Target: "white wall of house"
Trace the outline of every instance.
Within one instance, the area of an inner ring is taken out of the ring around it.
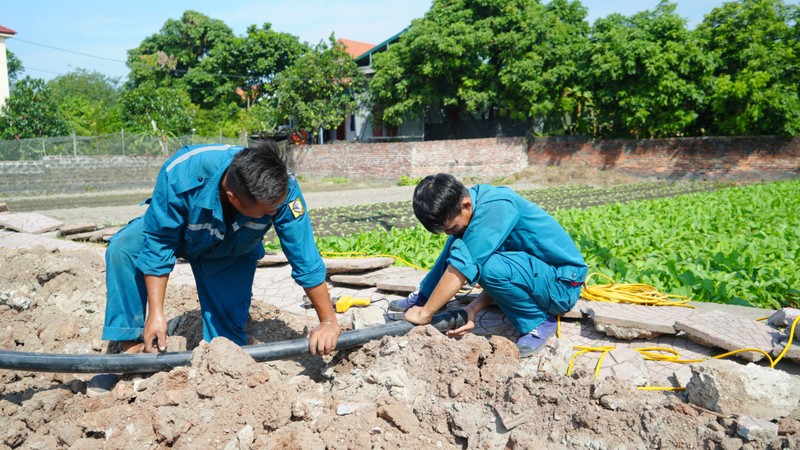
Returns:
[[[11,35],[0,33],[0,108],[4,105],[10,94],[8,71],[8,64],[6,54],[6,46],[5,39],[12,37]]]

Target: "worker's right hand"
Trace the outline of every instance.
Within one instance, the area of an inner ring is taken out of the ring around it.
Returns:
[[[158,313],[152,312],[147,315],[143,332],[144,344],[144,352],[148,353],[163,352],[167,350],[167,340],[166,336],[167,328],[167,322],[163,313]]]
[[[462,326],[456,329],[447,331],[446,335],[450,337],[459,337],[472,332],[475,327],[476,311],[473,309],[465,306],[464,311],[466,311],[467,315],[466,323]]]

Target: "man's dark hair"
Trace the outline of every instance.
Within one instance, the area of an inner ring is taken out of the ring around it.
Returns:
[[[265,203],[273,203],[279,201],[288,192],[288,172],[286,164],[282,158],[276,143],[270,140],[266,140],[256,146],[245,148],[235,155],[227,170],[227,181],[229,189],[238,197],[244,197],[248,199]]]
[[[413,197],[413,207],[415,215],[424,227],[429,231],[436,234],[443,232],[445,223],[456,217],[461,211],[463,198],[469,194],[467,188],[452,175],[444,173],[427,176],[416,186]]]

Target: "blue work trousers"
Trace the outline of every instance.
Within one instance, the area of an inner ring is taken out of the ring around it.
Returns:
[[[104,327],[102,339],[116,341],[131,341],[142,340],[147,304],[147,294],[143,273],[134,265],[144,243],[143,220],[137,217],[111,238],[106,254],[106,274],[107,298]],[[204,273],[202,261],[189,259],[196,283],[202,317],[204,340],[209,341],[218,336],[223,336],[240,345],[246,345],[245,325],[248,319],[252,295],[252,288],[257,262],[248,258],[239,258],[232,261],[226,269],[210,275]]]
[[[482,267],[478,282],[521,334],[528,333],[537,327],[549,317],[562,314],[572,309],[580,296],[582,286],[558,278],[556,268],[525,252],[498,252],[491,256]]]

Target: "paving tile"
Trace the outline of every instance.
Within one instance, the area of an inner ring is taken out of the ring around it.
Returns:
[[[421,280],[428,273],[425,271],[409,267],[392,266],[381,269],[359,274],[337,274],[330,277],[331,281],[335,283],[339,283],[357,286],[368,286],[375,287],[379,281],[401,278],[418,278]]]
[[[389,257],[365,257],[361,258],[323,258],[323,261],[327,268],[327,275],[332,275],[344,273],[361,272],[389,267],[394,263],[395,258]]]
[[[746,348],[757,348],[769,353],[782,337],[780,331],[757,321],[737,316],[721,311],[713,311],[680,320],[675,325],[676,329],[683,331],[693,340],[705,345],[718,347],[730,351]],[[758,352],[743,352],[735,355],[748,361],[757,362],[765,356]]]
[[[602,365],[596,378],[603,379],[609,376],[613,376],[617,378],[631,383],[636,386],[650,385],[650,374],[642,354],[633,349],[622,347],[613,349],[604,355]]]
[[[77,224],[61,226],[58,231],[58,235],[60,237],[96,231],[98,228],[95,223],[80,223],[82,224]]]
[[[416,290],[424,277],[424,276],[419,276],[400,278],[385,279],[376,283],[377,288],[384,291],[395,292],[408,294]]]
[[[24,213],[12,213],[0,215],[0,226],[7,228],[7,229],[25,233],[36,234],[40,234],[56,230],[65,224],[63,222],[35,212],[26,212]]]
[[[275,265],[279,265],[288,263],[288,259],[283,252],[269,252],[263,257],[259,260],[257,262],[258,267],[265,267]]]
[[[676,334],[677,332],[674,327],[675,322],[695,315],[696,311],[690,308],[675,306],[648,306],[602,302],[586,302],[583,310],[596,324],[609,325],[663,334]]]
[[[38,246],[41,246],[49,250],[63,249],[64,250],[75,250],[86,249],[87,245],[40,235],[7,231],[5,230],[0,230],[0,247],[6,248],[27,249],[31,249]],[[95,248],[105,248],[99,246]]]

